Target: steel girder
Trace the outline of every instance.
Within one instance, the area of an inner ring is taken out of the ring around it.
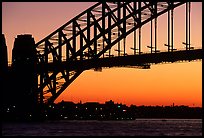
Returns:
[[[99,2],[94,5],[80,14],[40,41],[36,44],[36,48],[38,52],[38,66],[41,68],[38,72],[38,84],[39,102],[44,103],[53,103],[58,96],[86,69],[83,66],[75,70],[70,70],[68,65],[65,70],[57,67],[64,61],[68,63],[80,60],[81,61],[88,59],[93,59],[104,58],[106,52],[109,52],[109,57],[111,57],[110,49],[116,44],[118,43],[131,33],[139,28],[139,29],[145,24],[170,10],[171,10],[185,3],[183,2]],[[48,65],[51,61],[56,67],[55,71],[49,71]],[[119,44],[118,45],[118,55],[126,55],[124,45],[124,53],[121,52]],[[139,49],[140,52],[140,46]]]

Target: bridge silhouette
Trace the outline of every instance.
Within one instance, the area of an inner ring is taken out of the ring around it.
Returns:
[[[139,69],[150,69],[151,65],[157,64],[181,62],[189,62],[198,60],[202,60],[202,49],[196,46],[192,46],[190,36],[191,25],[190,24],[190,2],[98,2],[72,19],[43,39],[36,43],[30,34],[20,35],[15,38],[14,47],[12,51],[12,64],[7,68],[6,42],[3,33],[2,36],[3,44],[0,50],[4,51],[2,55],[1,70],[3,83],[3,114],[4,118],[16,119],[23,118],[43,119],[54,102],[64,91],[80,74],[86,70],[94,69],[96,71],[102,71],[103,68],[122,67],[129,67]],[[174,10],[182,6],[185,8],[185,40],[179,40],[180,49],[174,43],[174,17]],[[158,26],[157,22],[158,16],[167,15],[166,36],[166,41],[163,45],[158,38]],[[150,40],[148,45],[142,43],[142,29],[145,25],[149,25]]]
[[[63,25],[45,38],[35,44],[37,52],[37,64],[38,86],[37,90],[38,94],[38,99],[40,103],[53,103],[60,94],[84,71],[93,68],[96,70],[101,71],[103,67],[124,67],[132,66],[138,68],[149,69],[151,64],[182,61],[191,61],[199,59],[202,59],[202,49],[196,49],[190,45],[190,2],[99,2],[97,3]],[[182,43],[186,48],[180,51],[174,47],[173,33],[173,17],[174,9],[182,5],[186,5],[186,41]],[[157,18],[167,12],[168,18],[167,27],[168,31],[167,36],[167,44],[163,45],[168,49],[165,51],[158,50],[157,39]],[[151,41],[149,46],[150,52],[146,52],[142,51],[141,36],[141,27],[148,23],[151,23],[150,34],[151,32]],[[132,51],[132,55],[127,53],[127,44],[126,37],[131,34],[133,35],[133,47],[129,47]],[[135,32],[139,30],[138,34]]]

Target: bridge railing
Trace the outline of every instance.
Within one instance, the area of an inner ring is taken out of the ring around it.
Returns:
[[[180,51],[186,51],[186,48],[185,47],[183,48],[174,49],[173,52]],[[147,51],[139,53],[142,55],[143,54],[152,54],[151,51]],[[108,57],[102,57],[100,58],[105,58],[118,57],[118,55],[116,54],[111,55],[110,57],[106,56]],[[195,50],[202,49],[202,47],[194,47],[190,50]],[[168,50],[158,50],[157,53],[168,52]],[[134,55],[134,53],[127,53],[125,56],[129,56]],[[67,61],[66,58],[62,58],[62,62],[66,62]],[[51,60],[49,60],[49,63],[53,63],[53,61]],[[122,55],[119,57],[123,57],[124,55]],[[89,60],[87,59],[89,58],[85,59],[83,60]],[[80,60],[80,58],[77,59]],[[155,53],[154,51],[153,53]],[[137,53],[136,55],[138,55]]]

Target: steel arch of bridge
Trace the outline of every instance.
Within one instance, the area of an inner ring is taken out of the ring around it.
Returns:
[[[125,47],[125,38],[133,32],[136,38],[135,30],[139,29],[139,43],[138,48],[135,43],[133,49],[134,55],[138,55],[142,54],[140,40],[141,35],[140,30],[143,25],[149,22],[152,24],[152,20],[155,20],[155,30],[156,28],[156,21],[157,17],[167,12],[168,12],[168,17],[174,17],[169,13],[173,14],[173,9],[181,5],[185,4],[185,2],[172,2],[167,2],[99,2],[80,14],[40,41],[36,44],[38,64],[40,71],[38,71],[38,97],[40,103],[53,103],[58,96],[86,69],[84,66],[72,69],[71,64],[78,61],[95,60],[105,57],[108,51],[108,57],[111,57],[111,48],[117,44],[117,50],[118,57],[122,56],[126,56]],[[173,38],[171,45],[168,37],[168,51],[173,53]],[[151,52],[157,53],[156,40],[154,48],[152,45],[152,37],[151,40]],[[51,61],[55,67],[51,72],[48,68]],[[62,62],[67,64],[67,68],[59,68]],[[121,47],[120,43],[123,39],[124,47]],[[169,31],[169,35],[173,35],[173,32]],[[142,64],[138,64],[138,66],[146,66]],[[185,42],[190,44],[190,40]]]

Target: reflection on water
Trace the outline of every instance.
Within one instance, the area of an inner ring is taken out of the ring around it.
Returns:
[[[2,123],[2,135],[5,136],[202,136],[202,119],[135,119],[137,120],[125,121],[108,121],[86,120],[72,120],[50,121],[38,123]]]

